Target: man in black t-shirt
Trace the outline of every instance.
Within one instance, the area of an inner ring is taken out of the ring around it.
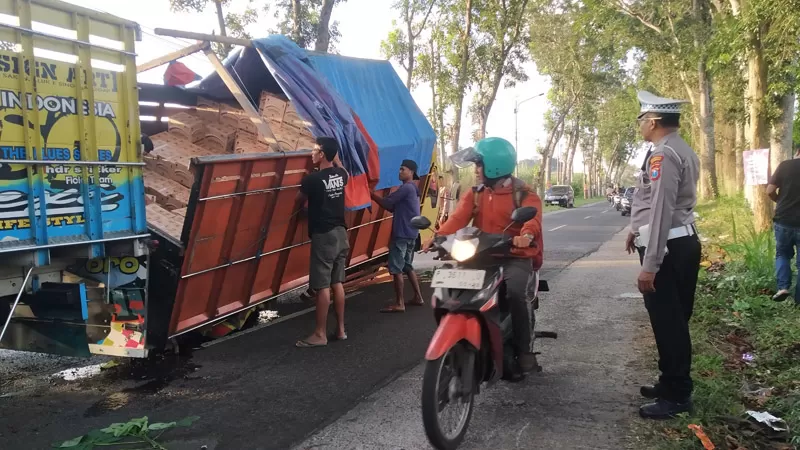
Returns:
[[[774,172],[767,188],[767,194],[777,205],[773,221],[776,243],[776,273],[778,291],[773,298],[776,301],[783,301],[791,295],[792,276],[791,261],[797,250],[800,251],[800,146],[796,151],[794,159],[783,161]],[[800,281],[795,286],[794,299],[796,303],[800,307]],[[800,269],[800,256],[796,263]]]
[[[301,182],[299,196],[308,199],[308,227],[311,240],[311,252],[309,274],[310,289],[316,291],[316,326],[313,334],[306,338],[297,342],[296,346],[301,348],[325,346],[328,342],[327,329],[327,319],[332,290],[334,308],[337,321],[337,331],[330,339],[341,340],[347,339],[344,323],[345,295],[343,285],[345,278],[345,266],[350,247],[348,241],[345,222],[345,201],[344,192],[349,176],[338,159],[339,145],[335,138],[323,137],[317,139],[312,154],[312,162],[321,169],[304,177]]]

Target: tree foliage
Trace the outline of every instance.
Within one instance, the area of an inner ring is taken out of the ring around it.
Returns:
[[[407,73],[406,86],[411,90],[414,84],[414,75],[415,65],[418,53],[416,46],[420,37],[425,30],[437,0],[397,0],[392,7],[399,12],[402,22],[402,28],[398,25],[397,21],[393,21],[393,28],[385,40],[381,42],[381,51],[387,59],[396,59]]]
[[[170,7],[172,11],[179,12],[187,12],[204,13],[208,10],[213,10],[218,20],[219,33],[224,36],[228,36],[246,39],[252,39],[252,36],[245,29],[250,25],[256,23],[258,16],[258,7],[254,6],[255,0],[249,0],[246,9],[240,13],[236,13],[225,10],[230,6],[231,0],[170,0]],[[228,45],[214,43],[213,48],[220,58],[225,58],[229,53],[232,48]]]
[[[267,6],[266,10],[272,12],[273,16],[279,20],[278,28],[274,32],[288,36],[301,47],[323,52],[335,51],[335,45],[341,37],[337,21],[331,21],[331,14],[334,7],[339,4],[346,2],[346,0],[275,0],[271,6]]]
[[[529,37],[527,22],[529,0],[485,0],[482,4],[481,14],[476,15],[474,36],[475,44],[474,57],[476,91],[470,109],[473,120],[473,124],[477,126],[473,135],[476,140],[485,138],[487,121],[501,84],[511,88],[518,82],[525,82],[528,78],[522,66],[529,59],[527,48]]]

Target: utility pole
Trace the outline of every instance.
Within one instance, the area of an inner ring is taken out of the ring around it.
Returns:
[[[515,143],[514,141],[515,150],[517,153],[517,160],[519,161],[518,133],[518,109],[520,105],[528,101],[545,95],[545,93],[538,94],[520,101],[515,100],[514,114],[515,120]],[[515,177],[518,173],[518,169],[515,169]]]

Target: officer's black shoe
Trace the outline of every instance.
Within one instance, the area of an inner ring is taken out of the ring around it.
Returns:
[[[640,393],[642,397],[649,399],[656,399],[660,397],[661,393],[661,388],[659,384],[654,385],[644,385],[640,387]]]
[[[640,416],[645,419],[664,420],[673,418],[678,414],[691,411],[692,407],[691,399],[688,399],[682,402],[676,402],[668,400],[660,399],[652,403],[641,406],[639,410]]]

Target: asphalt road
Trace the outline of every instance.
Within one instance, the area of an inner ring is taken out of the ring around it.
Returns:
[[[623,252],[625,232],[621,232],[590,256],[579,260],[554,277],[554,289],[545,295],[537,316],[537,329],[559,331],[559,340],[537,340],[536,345],[544,370],[518,383],[500,382],[482,389],[476,400],[471,423],[460,448],[464,450],[502,449],[546,450],[557,449],[644,449],[632,431],[638,407],[643,400],[638,395],[638,384],[651,381],[654,374],[649,372],[653,345],[641,296],[635,292],[634,282],[640,269],[637,259]],[[294,450],[383,449],[430,449],[422,424],[421,413],[422,378],[426,362],[422,363],[382,389],[368,396],[341,418],[296,446]]]
[[[435,326],[429,308],[409,308],[405,314],[379,314],[378,309],[393,298],[391,285],[385,284],[365,289],[348,299],[347,313],[348,341],[331,343],[327,348],[297,349],[292,345],[312,329],[313,316],[306,314],[195,351],[191,357],[164,361],[156,367],[142,368],[125,364],[83,381],[55,381],[38,373],[25,374],[29,382],[0,383],[0,449],[45,449],[58,440],[68,439],[96,428],[146,415],[153,421],[171,421],[194,415],[201,416],[196,425],[188,429],[170,432],[170,449],[196,449],[203,445],[210,449],[286,449],[301,442],[313,433],[333,423],[361,402],[419,365]],[[552,279],[572,262],[595,251],[624,227],[628,222],[606,204],[598,204],[544,215],[545,245],[544,279]],[[292,310],[303,310],[302,305],[293,305]],[[557,291],[559,286],[551,284],[551,291]]]

